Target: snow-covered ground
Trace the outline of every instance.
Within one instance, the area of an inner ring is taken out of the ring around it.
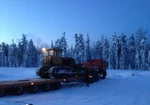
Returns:
[[[108,70],[108,75],[106,79],[105,80],[101,80],[92,84],[91,83],[89,87],[87,87],[85,83],[71,83],[63,85],[61,89],[56,91],[43,92],[35,93],[37,94],[32,94],[26,93],[20,96],[7,95],[0,98],[3,100],[15,101],[31,103],[34,105],[150,105],[150,71],[139,71],[123,70],[125,71],[117,70]],[[38,78],[35,73],[36,68],[0,68],[0,80],[10,80],[19,79],[34,78]]]

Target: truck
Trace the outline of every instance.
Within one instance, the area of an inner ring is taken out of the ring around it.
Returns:
[[[33,78],[20,80],[16,80],[0,81],[0,97],[4,96],[7,93],[11,93],[16,95],[20,95],[24,93],[25,92],[33,93],[37,93],[40,90],[44,91],[57,90],[61,88],[62,83],[74,82],[78,81],[82,81],[88,83],[92,83],[99,80],[100,78],[104,80],[107,74],[106,69],[107,69],[107,65],[106,61],[98,59],[96,59],[86,62],[81,63],[83,64],[76,64],[74,59],[70,57],[62,57],[62,50],[58,48],[53,48],[51,49],[43,49],[43,61],[42,66],[38,69],[36,71],[37,76],[41,77],[39,78]]]

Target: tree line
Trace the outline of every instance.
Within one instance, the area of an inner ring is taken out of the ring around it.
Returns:
[[[65,57],[72,57],[75,59],[76,63],[80,63],[94,59],[102,59],[108,62],[108,65],[109,69],[122,69],[129,70],[127,69],[146,70],[150,70],[150,41],[147,36],[148,32],[148,31],[142,28],[139,28],[136,32],[135,34],[131,34],[128,39],[128,37],[123,32],[121,35],[117,35],[115,32],[109,40],[106,36],[102,35],[101,35],[97,41],[91,43],[90,36],[87,32],[87,35],[79,34],[75,34],[74,37],[74,45],[72,45],[68,46],[67,39],[65,35],[65,31],[60,39],[59,37],[55,42],[51,41],[51,44],[44,47],[51,48],[55,48],[53,47],[61,48],[63,51],[62,56]],[[13,39],[11,44],[4,43],[4,42],[0,44],[0,67],[38,67],[42,62],[42,52],[41,50],[43,46],[37,47],[33,43],[32,39],[28,40],[27,39],[25,34],[23,34],[21,39],[20,39],[18,43],[14,43]]]

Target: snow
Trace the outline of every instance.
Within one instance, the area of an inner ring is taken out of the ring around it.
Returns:
[[[34,105],[149,105],[150,103],[150,90],[149,92],[150,86],[150,71],[146,71],[126,70],[107,70],[108,74],[107,78],[104,80],[99,80],[99,81],[92,84],[91,83],[89,87],[87,87],[85,83],[80,82],[74,83],[63,84],[61,89],[59,90],[55,90],[47,92],[39,92],[35,94],[31,94],[27,93],[24,94],[19,96],[11,95],[7,95],[3,97],[1,97],[1,99],[11,101],[15,101],[22,102],[31,103]],[[32,78],[40,78],[36,76],[35,72],[37,68],[0,68],[0,81],[7,80],[23,79]]]

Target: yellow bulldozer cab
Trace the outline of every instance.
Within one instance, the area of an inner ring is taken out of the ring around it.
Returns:
[[[44,57],[44,65],[46,66],[50,66],[61,65],[62,63],[62,50],[58,48],[54,48],[50,49],[47,49],[43,50],[44,55],[43,53]]]

